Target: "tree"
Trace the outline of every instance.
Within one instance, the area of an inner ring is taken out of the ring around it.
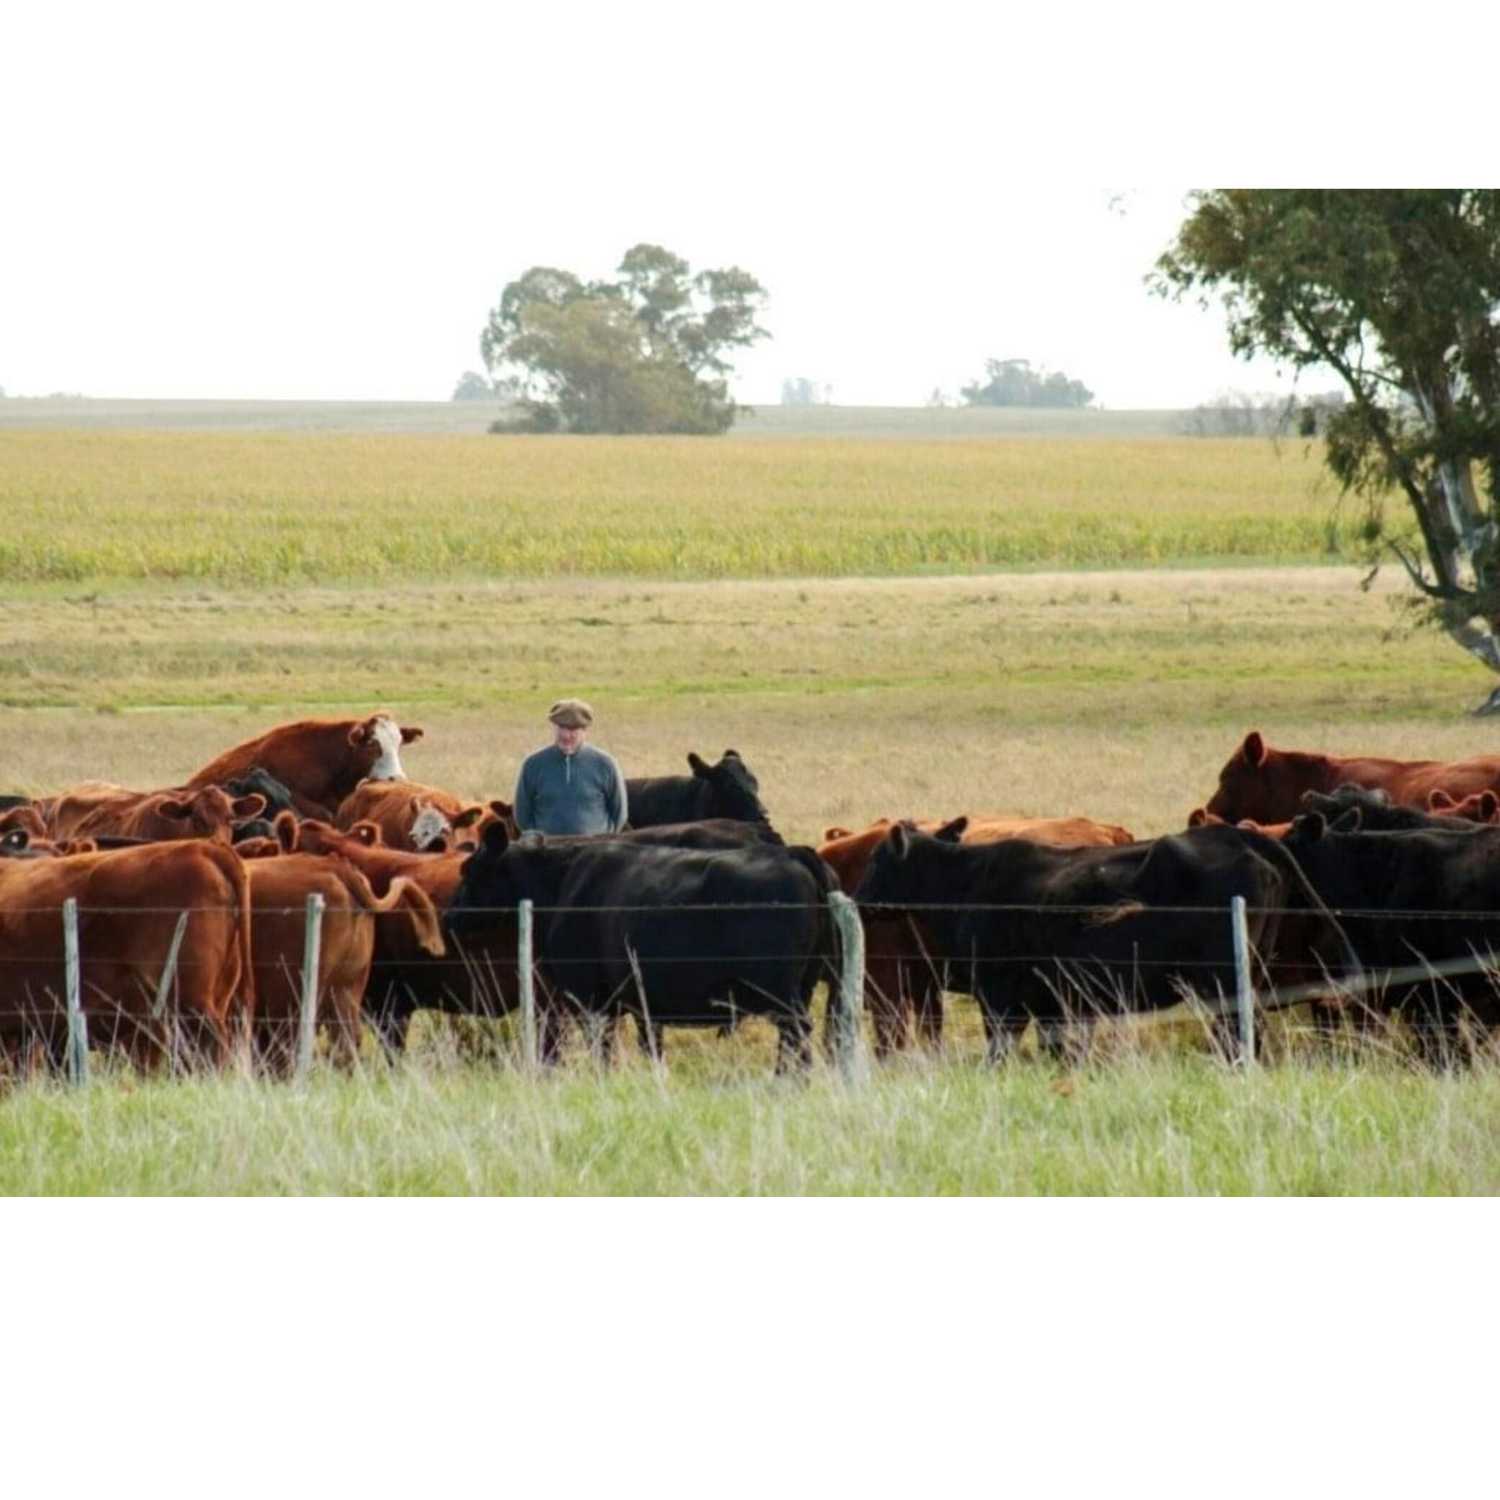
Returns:
[[[470,370],[463,372],[450,398],[454,402],[482,400],[490,399],[494,393],[491,381],[479,372]]]
[[[1429,190],[1210,190],[1197,193],[1175,242],[1159,259],[1151,282],[1161,295],[1222,301],[1232,350],[1245,358],[1264,353],[1298,371],[1331,369],[1349,396],[1342,407],[1322,406],[1310,420],[1323,431],[1326,463],[1344,490],[1366,504],[1363,540],[1374,563],[1389,551],[1401,561],[1417,592],[1415,607],[1493,671],[1500,672],[1500,533],[1495,506],[1500,495],[1500,191],[1433,188]],[[1403,498],[1420,542],[1415,549],[1386,516],[1385,501],[1393,492]],[[1479,711],[1500,710],[1500,687]]]
[[[1078,380],[1070,380],[1059,371],[1045,375],[1032,369],[1029,360],[1016,358],[1001,360],[991,358],[986,361],[986,381],[982,384],[977,381],[961,388],[962,398],[971,405],[1071,408],[1087,407],[1095,394]]]
[[[513,372],[523,414],[518,424],[491,430],[563,430],[582,433],[718,433],[729,429],[739,408],[728,395],[729,353],[770,335],[755,322],[767,295],[752,275],[736,267],[692,274],[688,263],[662,247],[643,243],[624,254],[615,281],[585,282],[568,270],[535,266],[505,287],[480,339],[486,369]]]

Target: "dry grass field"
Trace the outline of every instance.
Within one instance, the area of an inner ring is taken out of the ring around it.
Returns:
[[[1354,567],[1317,565],[1318,540],[1278,566],[1208,566],[1239,527],[1296,525],[1315,540],[1328,520],[1307,459],[1246,443],[922,443],[531,444],[457,439],[35,434],[0,432],[0,573],[1,790],[43,793],[95,775],[145,787],[175,783],[221,749],[283,719],[390,707],[427,734],[407,755],[409,774],[467,793],[509,795],[521,756],[544,740],[546,703],[567,691],[595,702],[596,736],[635,775],[683,770],[685,753],[738,748],[758,773],[775,823],[796,841],[885,814],[1085,813],[1153,834],[1179,828],[1247,727],[1282,745],[1452,758],[1492,749],[1494,725],[1464,716],[1490,683],[1443,639],[1402,630],[1393,574],[1362,593]],[[142,1083],[106,1071],[85,1096],[34,1084],[0,1101],[0,1189],[44,1192],[941,1192],[1485,1192],[1500,1186],[1500,1073],[1435,1079],[1384,1053],[1351,1068],[1277,1033],[1278,1064],[1249,1081],[1226,1072],[1192,1024],[1139,1028],[1075,1076],[1032,1059],[997,1074],[983,1068],[973,1004],[957,1000],[947,1056],[903,1061],[852,1092],[819,1065],[809,1082],[771,1080],[769,1027],[731,1039],[672,1034],[665,1075],[632,1056],[606,1077],[582,1061],[542,1084],[474,1056],[476,1037],[424,1024],[411,1062],[292,1090],[241,1079]],[[432,549],[471,525],[524,529],[532,563],[506,567]],[[1028,569],[1001,571],[954,536],[1011,537],[1028,506],[1044,544]],[[1159,548],[1160,567],[1061,567],[1117,545],[1084,534],[1108,519]],[[636,574],[631,548],[674,528],[685,549],[677,566]],[[281,549],[296,565],[264,575],[255,559]],[[948,537],[913,563],[912,537]]]

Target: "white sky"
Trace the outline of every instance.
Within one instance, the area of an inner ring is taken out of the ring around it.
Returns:
[[[791,374],[831,383],[838,403],[911,404],[980,375],[986,356],[1022,356],[1085,381],[1110,408],[1193,405],[1223,388],[1284,389],[1272,369],[1228,357],[1221,316],[1149,297],[1142,279],[1180,221],[1186,182],[1399,182],[1422,168],[1419,140],[1407,161],[1349,136],[1343,83],[1318,104],[1331,57],[1368,107],[1380,59],[1359,53],[1333,5],[1324,21],[1279,0],[1213,26],[1193,6],[1070,11],[1046,22],[940,4],[894,7],[533,6],[519,18],[500,5],[141,4],[12,6],[0,32],[0,384],[12,395],[74,390],[97,396],[445,399],[464,368],[479,368],[478,334],[504,283],[539,262],[604,276],[637,240],[661,242],[700,268],[739,263],[769,288],[769,340],[738,359],[740,399],[771,402]],[[1488,176],[1489,127],[1464,136],[1442,152],[1446,181]],[[1402,60],[1420,77],[1422,39],[1402,35]]]

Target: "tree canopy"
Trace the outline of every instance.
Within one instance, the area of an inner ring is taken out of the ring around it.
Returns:
[[[625,252],[614,280],[586,282],[568,270],[536,265],[505,287],[481,337],[481,352],[488,371],[511,373],[519,385],[524,430],[590,433],[720,433],[730,428],[738,408],[728,394],[729,354],[770,335],[756,323],[767,293],[754,277],[738,267],[692,273],[688,263],[661,246],[642,243]]]
[[[1042,369],[1033,370],[1029,360],[1015,358],[1002,360],[990,358],[986,361],[985,380],[962,387],[960,394],[969,405],[1069,408],[1081,408],[1089,405],[1095,395],[1081,381],[1071,380],[1060,372],[1047,373]]]
[[[1298,370],[1333,370],[1350,398],[1323,423],[1327,465],[1345,490],[1366,505],[1364,536],[1375,561],[1388,550],[1400,559],[1417,589],[1422,612],[1493,670],[1500,672],[1500,531],[1495,510],[1500,484],[1500,191],[1464,189],[1395,190],[1207,190],[1195,194],[1176,241],[1158,260],[1153,284],[1165,296],[1197,295],[1206,307],[1216,297],[1227,311],[1230,348],[1243,357],[1264,353]],[[1383,504],[1392,493],[1402,496],[1421,543],[1413,549],[1390,522]],[[1500,688],[1485,707],[1500,705]]]

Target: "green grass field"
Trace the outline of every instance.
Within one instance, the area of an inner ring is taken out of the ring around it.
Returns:
[[[1362,593],[1357,569],[1323,558],[1330,504],[1310,457],[1260,444],[1162,440],[559,442],[423,437],[0,432],[0,497],[8,586],[0,593],[2,789],[42,794],[95,775],[145,787],[178,782],[219,750],[281,719],[391,707],[427,734],[406,756],[409,774],[470,795],[509,795],[520,759],[544,739],[544,706],[564,691],[589,696],[599,714],[596,736],[634,775],[682,770],[686,752],[738,747],[757,771],[774,820],[792,839],[816,841],[827,824],[974,811],[1093,815],[1149,835],[1179,828],[1247,727],[1282,745],[1450,759],[1493,749],[1494,726],[1464,716],[1490,680],[1440,637],[1402,629],[1400,580],[1387,573]],[[954,1001],[948,1056],[895,1065],[852,1092],[818,1066],[809,1082],[772,1079],[768,1027],[729,1040],[671,1033],[665,1077],[632,1056],[606,1077],[583,1060],[543,1083],[467,1059],[469,1034],[424,1023],[408,1067],[289,1088],[238,1079],[142,1082],[106,1070],[85,1095],[29,1084],[0,1102],[0,1187],[15,1192],[1494,1192],[1498,1069],[1487,1063],[1467,1078],[1427,1078],[1392,1054],[1332,1063],[1298,1042],[1284,1061],[1242,1079],[1211,1058],[1194,1023],[1140,1028],[1141,1042],[1072,1075],[1028,1058],[998,1074],[983,1068],[973,1003]],[[498,520],[531,548],[509,567],[436,546]],[[1033,518],[1036,556],[1009,570],[981,552],[1017,538],[1020,514]],[[1105,519],[1158,550],[1133,566],[1097,534]],[[669,529],[685,539],[678,563],[655,574],[645,563]],[[295,540],[283,574],[256,571]]]
[[[1337,518],[1316,458],[1303,447],[1233,440],[1066,438],[968,439],[576,439],[0,430],[0,584],[192,581],[230,587],[503,578],[632,577],[668,580],[906,575],[1036,567],[1125,567],[1225,560],[1303,562],[1338,556],[1352,541],[1352,517]]]

